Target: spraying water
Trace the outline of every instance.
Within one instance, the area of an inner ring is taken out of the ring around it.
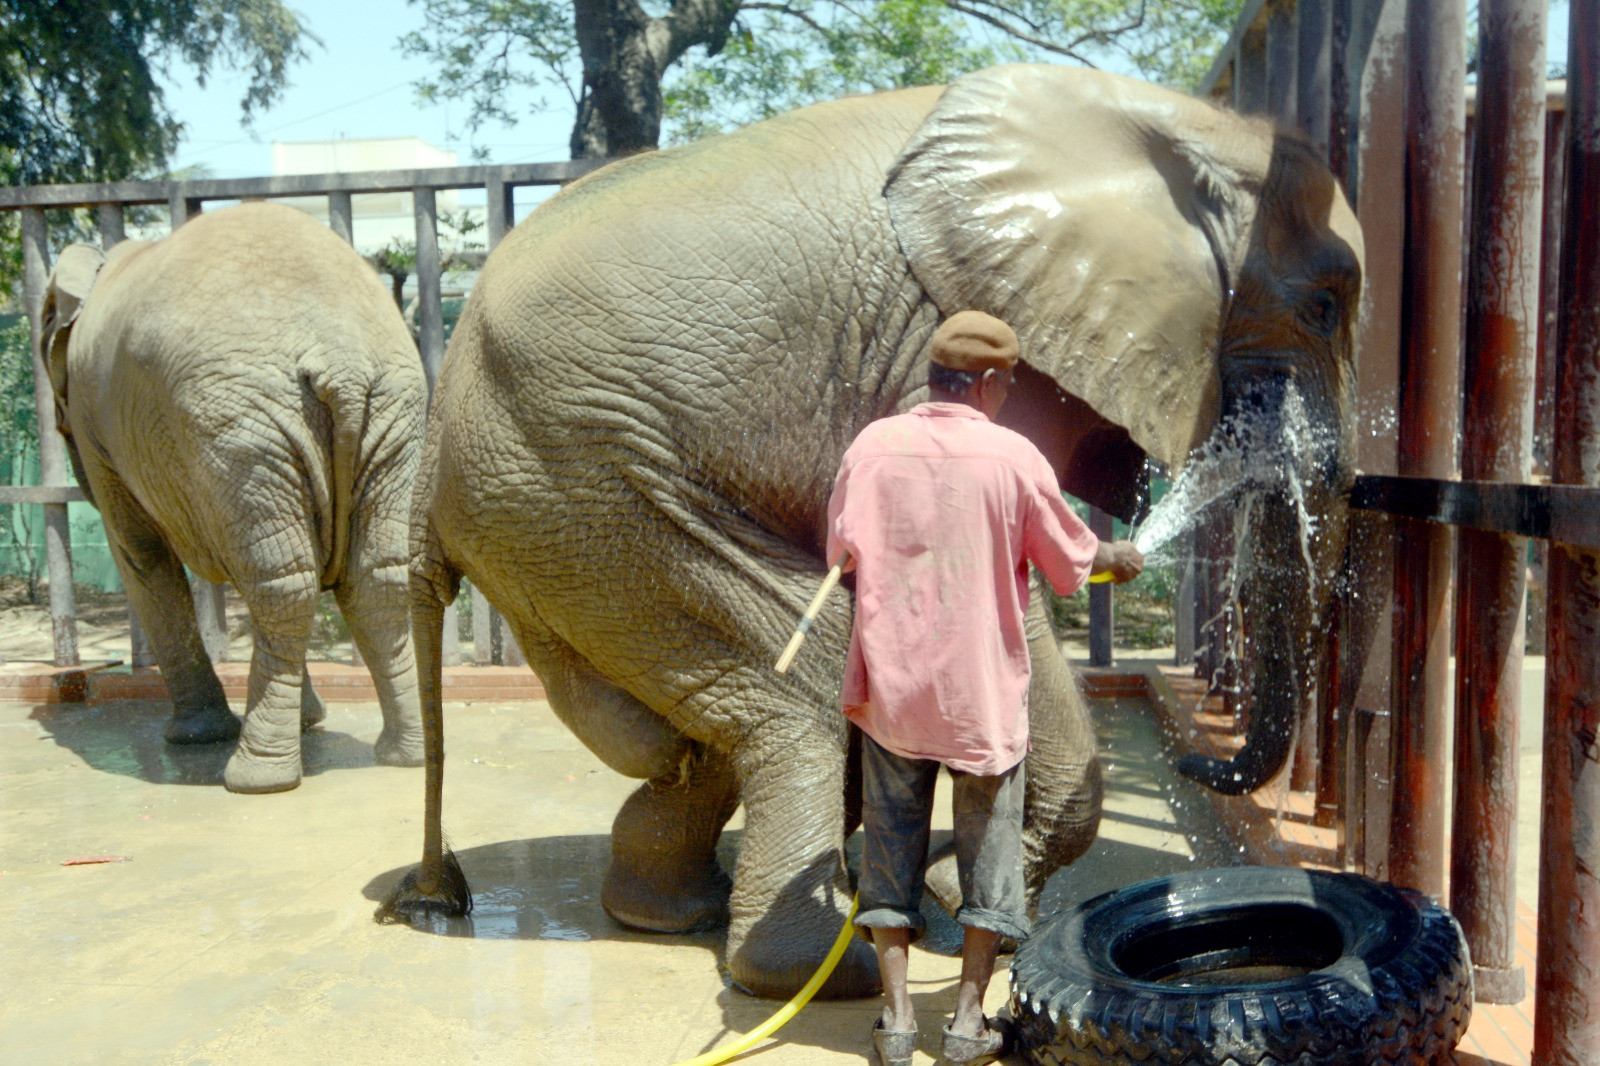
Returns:
[[[1285,492],[1300,512],[1302,542],[1309,556],[1309,542],[1315,534],[1315,523],[1305,508],[1302,476],[1319,465],[1333,444],[1327,431],[1313,427],[1298,392],[1291,384],[1285,391],[1283,407],[1266,418],[1244,418],[1225,425],[1190,456],[1178,478],[1133,535],[1133,543],[1150,561],[1166,559],[1170,542],[1195,525],[1208,509],[1220,503],[1242,504],[1246,497],[1268,491]]]

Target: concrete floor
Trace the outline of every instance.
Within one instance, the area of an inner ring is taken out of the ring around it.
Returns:
[[[475,916],[428,930],[372,923],[374,903],[418,857],[422,771],[375,766],[370,755],[380,718],[375,704],[332,705],[323,727],[305,739],[306,778],[294,793],[252,797],[230,795],[218,784],[226,749],[170,749],[161,739],[164,703],[128,701],[95,706],[0,703],[0,910],[10,918],[0,948],[0,1056],[6,1063],[367,1063],[556,1061],[657,1066],[692,1057],[755,1027],[778,1006],[730,990],[718,970],[721,935],[655,936],[626,930],[607,919],[597,902],[614,811],[635,785],[608,770],[576,742],[542,702],[449,704],[446,828],[476,893]],[[1191,865],[1240,862],[1191,784],[1174,778],[1148,707],[1128,702],[1097,707],[1109,788],[1103,830],[1092,853],[1051,881],[1045,912],[1124,884]],[[767,1049],[740,1059],[769,1066],[863,1061],[875,1001],[813,1003]],[[934,932],[912,957],[913,990],[924,1035],[918,1065],[932,1062],[959,968],[956,927],[938,915]],[[985,1003],[993,1011],[1006,1001],[1004,965]],[[723,842],[729,868],[739,837],[737,818]]]

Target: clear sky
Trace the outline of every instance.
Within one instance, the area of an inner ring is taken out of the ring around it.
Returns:
[[[278,104],[258,117],[254,135],[241,128],[238,102],[243,94],[244,79],[229,72],[214,72],[206,90],[196,87],[190,71],[175,70],[167,85],[167,100],[175,115],[187,125],[187,133],[172,164],[176,168],[203,163],[215,177],[248,177],[270,173],[270,141],[416,136],[444,148],[456,149],[460,163],[470,163],[471,143],[488,148],[491,162],[504,163],[565,160],[572,118],[571,102],[563,95],[551,97],[552,108],[528,115],[513,129],[492,124],[469,139],[464,126],[464,104],[420,105],[411,84],[432,72],[426,60],[402,58],[396,43],[403,33],[421,26],[421,9],[403,0],[288,0],[324,44],[310,48],[310,57],[290,70],[290,86]],[[1550,8],[1550,58],[1565,63],[1568,11],[1562,1]]]
[[[169,107],[188,130],[172,163],[174,169],[202,163],[218,178],[258,176],[270,173],[270,142],[417,136],[439,147],[456,149],[461,164],[472,163],[464,104],[424,105],[418,102],[411,83],[432,72],[426,59],[402,57],[396,43],[403,33],[421,26],[421,10],[403,0],[289,0],[289,4],[324,44],[309,48],[309,57],[289,70],[290,86],[273,108],[257,116],[254,135],[241,128],[239,104],[247,79],[230,71],[214,71],[203,91],[194,84],[192,70],[173,69],[165,87]],[[567,160],[572,108],[565,96],[553,97],[551,110],[528,116],[510,130],[495,123],[479,131],[470,142],[489,148],[491,163]]]

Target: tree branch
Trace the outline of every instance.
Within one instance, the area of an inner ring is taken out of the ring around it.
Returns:
[[[1109,29],[1089,32],[1081,35],[1070,43],[1067,47],[1074,48],[1091,41],[1100,41],[1108,44],[1114,38],[1133,31],[1141,27],[1145,18],[1147,0],[1141,0],[1138,12],[1131,21],[1122,26]]]
[[[950,8],[998,28],[1009,36],[1049,52],[1073,59],[1091,68],[1098,69],[1095,63],[1069,46],[1060,45],[1011,25],[996,17],[971,6],[963,0],[945,0],[945,4]],[[1097,36],[1091,33],[1090,38]]]
[[[748,2],[741,5],[741,10],[746,11],[756,10],[773,12],[793,18],[820,34],[827,35],[831,32],[807,13],[793,8],[786,4],[778,4],[762,2]]]

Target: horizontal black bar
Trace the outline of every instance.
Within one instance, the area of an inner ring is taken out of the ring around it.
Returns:
[[[1545,539],[1600,550],[1600,488],[1574,485],[1457,481],[1413,477],[1358,475],[1351,493],[1352,507],[1491,532]]]
[[[174,193],[188,200],[226,200],[257,197],[312,196],[336,192],[356,194],[410,191],[421,186],[438,190],[480,187],[497,178],[508,186],[563,184],[598,168],[609,160],[586,159],[559,162],[293,175],[229,179],[201,179],[185,181],[136,181],[8,187],[0,188],[0,210],[27,207],[62,207],[104,204],[167,204]]]

